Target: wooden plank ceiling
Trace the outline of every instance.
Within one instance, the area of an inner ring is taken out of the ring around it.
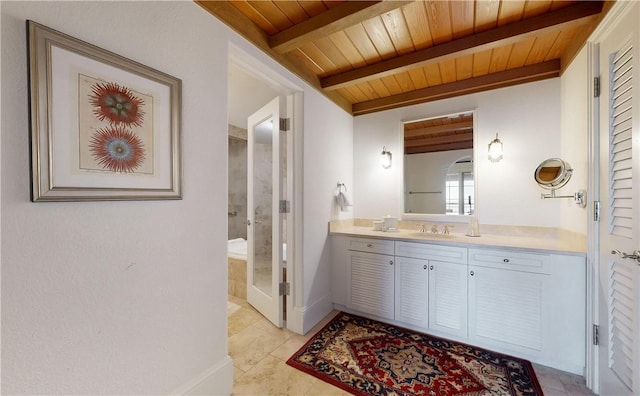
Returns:
[[[612,2],[590,1],[525,0],[399,1],[285,1],[269,0],[241,1],[195,1],[202,7],[323,93],[354,116],[559,76],[573,58],[610,7]]]

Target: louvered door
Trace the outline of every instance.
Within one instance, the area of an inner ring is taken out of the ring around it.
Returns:
[[[429,261],[429,328],[435,330],[460,337],[467,337],[467,265],[435,261]]]
[[[605,395],[640,395],[639,373],[640,369],[640,292],[639,263],[635,260],[623,257],[624,253],[630,254],[640,249],[639,226],[640,127],[639,82],[640,68],[638,58],[638,22],[640,18],[640,6],[636,3],[621,5],[620,19],[599,43],[599,58],[601,78],[600,117],[600,198],[603,209],[599,232],[600,236],[599,274],[600,281],[599,310],[600,339],[599,356],[599,393]]]
[[[469,339],[478,342],[521,351],[533,356],[542,350],[543,293],[547,290],[544,283],[548,281],[548,275],[475,266],[469,266]]]
[[[427,260],[402,257],[396,257],[395,280],[395,320],[416,326],[428,328],[428,299],[429,273]]]
[[[348,256],[347,287],[347,308],[388,319],[394,319],[394,256],[353,251],[349,251]]]

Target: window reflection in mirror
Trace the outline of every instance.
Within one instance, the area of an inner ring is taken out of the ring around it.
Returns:
[[[473,112],[462,113],[404,123],[404,197],[405,213],[417,214],[460,215],[473,214],[475,209],[475,194],[473,156]]]

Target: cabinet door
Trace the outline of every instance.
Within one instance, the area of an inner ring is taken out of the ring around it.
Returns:
[[[435,330],[462,337],[467,337],[467,266],[465,265],[443,262],[429,261],[429,328]]]
[[[389,319],[394,319],[394,256],[348,251],[347,289],[347,308]]]
[[[416,259],[403,257],[396,257],[395,270],[395,320],[422,327],[427,328],[428,324],[428,295],[429,277],[428,264],[427,260]]]
[[[478,341],[512,348],[517,346],[519,350],[534,354],[542,350],[542,331],[543,295],[548,275],[481,267],[469,266],[469,340]]]

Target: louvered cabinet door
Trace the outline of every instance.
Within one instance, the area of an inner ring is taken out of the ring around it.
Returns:
[[[396,257],[395,280],[395,320],[416,326],[428,328],[428,295],[429,277],[428,260],[402,257]]]
[[[394,256],[361,252],[349,251],[348,256],[347,285],[347,308],[354,310],[392,320],[394,319]]]
[[[469,339],[483,344],[494,345],[511,349],[515,346],[517,350],[526,351],[534,355],[540,352],[542,347],[542,336],[543,294],[547,275],[542,274],[473,266],[469,266]]]
[[[430,261],[429,266],[429,328],[441,332],[454,335],[460,337],[467,337],[467,328],[468,322],[467,317],[467,298],[468,294],[467,289],[467,265],[434,261]]]

